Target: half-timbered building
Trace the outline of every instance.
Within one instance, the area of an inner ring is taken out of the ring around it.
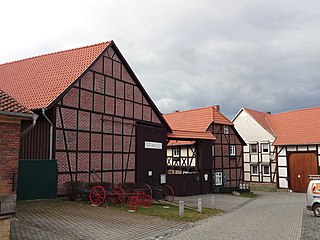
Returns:
[[[269,153],[271,153],[270,160],[276,159],[276,168],[277,188],[288,189],[297,192],[306,192],[307,187],[309,180],[307,175],[319,174],[320,170],[320,136],[318,130],[320,127],[319,116],[320,118],[320,107],[315,108],[310,108],[285,112],[276,114],[265,114],[263,118],[256,118],[259,122],[261,126],[270,130],[275,138],[272,144],[275,149]],[[237,121],[234,122],[237,129],[241,134],[245,129],[243,124],[238,125]],[[245,128],[249,128],[252,126],[248,120]],[[263,125],[264,121],[268,125]]]
[[[254,183],[263,183],[275,185],[277,179],[276,176],[276,158],[273,143],[275,139],[275,135],[270,126],[265,116],[271,114],[268,112],[260,112],[246,108],[242,108],[235,117],[233,121],[235,127],[238,132],[245,141],[247,145],[243,148],[244,156],[244,181]]]
[[[34,57],[27,59],[0,65],[0,87],[10,94],[27,107],[40,116],[35,126],[22,141],[20,151],[20,159],[57,159],[58,167],[58,186],[60,191],[64,182],[78,180],[86,182],[93,181],[92,171],[98,174],[101,181],[113,183],[128,182],[146,182],[152,184],[158,184],[160,174],[166,174],[166,135],[170,128],[113,41],[90,46]],[[29,124],[22,124],[22,131],[27,128]]]
[[[244,142],[235,129],[233,125],[220,111],[220,106],[213,106],[203,108],[165,114],[165,118],[173,130],[168,136],[169,141],[167,151],[168,181],[175,185],[176,191],[183,195],[201,194],[205,193],[230,191],[234,189],[238,189],[243,180],[243,159],[242,146]],[[178,177],[182,181],[177,181]],[[198,187],[194,186],[198,183]]]

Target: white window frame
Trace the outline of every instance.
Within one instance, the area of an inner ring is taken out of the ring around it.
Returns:
[[[265,176],[270,176],[270,165],[262,165],[262,174]],[[265,167],[268,167],[268,173],[265,173]]]
[[[229,134],[229,126],[224,126],[224,134],[227,135]]]
[[[269,144],[267,143],[261,143],[261,153],[264,154],[269,154],[270,150],[269,148]],[[268,151],[263,151],[266,149]],[[264,148],[265,145],[267,148]]]
[[[223,184],[223,172],[215,172],[215,185],[218,186],[222,186]]]
[[[258,176],[259,175],[259,171],[258,164],[252,164],[251,167],[251,175],[256,176]],[[255,174],[253,170],[255,166],[256,168],[256,169],[257,172]]]
[[[180,156],[180,148],[175,147],[174,149],[173,147],[173,152],[172,153],[174,158],[179,158]]]
[[[258,152],[258,144],[249,144],[249,147],[250,153],[255,154],[259,153]],[[252,146],[255,146],[256,147],[256,151],[252,151]]]
[[[236,156],[236,145],[230,145],[229,150],[230,151],[229,155],[232,156]]]

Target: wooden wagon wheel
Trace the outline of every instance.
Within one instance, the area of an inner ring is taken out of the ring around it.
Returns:
[[[141,188],[142,188],[144,193],[147,195],[153,196],[152,195],[152,190],[151,186],[146,183],[145,183],[143,184],[142,184]]]
[[[170,186],[166,184],[161,186],[162,190],[162,199],[169,202],[173,202],[174,198],[174,192],[171,186]]]
[[[137,196],[130,196],[127,201],[126,205],[128,210],[136,210],[138,209],[140,205],[140,201]]]
[[[150,195],[146,194],[142,194],[140,199],[142,207],[145,208],[150,208],[152,205],[152,197]]]
[[[125,201],[125,192],[123,188],[116,186],[112,188],[110,198],[110,202],[113,204],[117,204],[124,203]]]
[[[105,189],[101,186],[95,186],[95,187],[91,189],[89,196],[90,202],[94,205],[100,205],[105,201],[106,197],[106,193]]]

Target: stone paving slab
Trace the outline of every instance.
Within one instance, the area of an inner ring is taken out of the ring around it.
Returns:
[[[197,207],[198,202],[198,198],[202,198],[202,207],[207,208],[212,208],[212,197],[214,197],[214,208],[219,209],[225,211],[229,211],[245,204],[246,202],[252,200],[249,198],[247,198],[239,196],[235,196],[231,194],[208,194],[204,195],[198,195],[183,197],[176,197],[174,198],[174,202],[178,203],[180,200],[183,201],[186,206],[195,207]]]
[[[320,238],[320,217],[315,217],[312,211],[308,211],[305,207],[303,217],[303,223],[301,240],[319,240]]]
[[[17,220],[12,221],[11,236],[11,240],[30,239],[36,240],[41,239],[51,240],[62,239],[70,240],[73,239],[153,239],[166,235],[175,230],[180,231],[180,229],[185,227],[189,224],[183,223],[179,223],[154,217],[144,216],[136,213],[132,213],[110,208],[92,206],[88,204],[58,200],[45,200],[41,201],[26,201],[18,202],[17,207]]]
[[[227,239],[243,239],[247,240],[266,239],[275,240],[279,239],[298,240],[301,236],[301,231],[303,210],[305,207],[305,194],[293,193],[264,193],[258,192],[262,196],[238,209],[222,216],[210,219],[211,220],[171,237],[170,239],[186,240],[191,239],[217,239],[222,240]]]

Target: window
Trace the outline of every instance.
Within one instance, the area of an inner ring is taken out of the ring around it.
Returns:
[[[223,185],[223,173],[221,172],[215,172],[215,185],[219,186]]]
[[[230,156],[236,156],[236,146],[234,145],[230,145]]]
[[[256,144],[250,144],[250,153],[258,153],[258,145]]]
[[[225,135],[229,134],[229,127],[228,126],[224,126],[224,134],[227,134]]]
[[[263,175],[270,175],[270,166],[268,165],[263,165],[262,167],[262,171]]]
[[[261,144],[262,152],[263,153],[269,153],[269,144],[267,143],[263,143]]]
[[[258,175],[258,165],[251,165],[251,174],[254,175]]]
[[[180,156],[180,149],[178,148],[173,148],[173,157],[175,158],[179,158]]]
[[[212,155],[214,158],[215,154],[215,147],[216,146],[212,145]]]

